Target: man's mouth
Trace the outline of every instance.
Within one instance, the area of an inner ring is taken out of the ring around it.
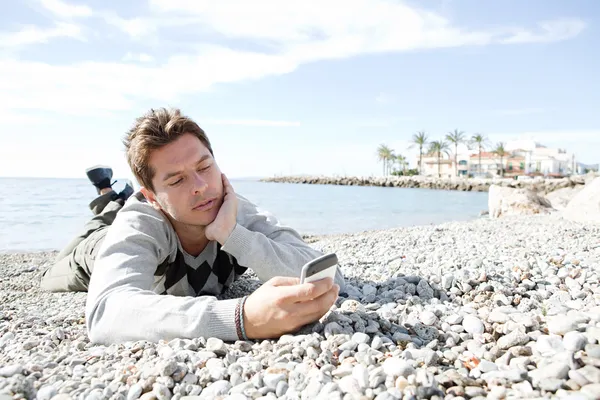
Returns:
[[[216,199],[213,198],[200,203],[193,208],[194,211],[204,211],[210,209],[214,204]]]

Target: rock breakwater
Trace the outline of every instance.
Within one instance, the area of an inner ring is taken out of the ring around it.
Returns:
[[[525,180],[503,179],[448,179],[417,176],[405,177],[338,177],[316,176],[285,176],[265,178],[260,181],[267,182],[303,184],[340,185],[357,186],[375,186],[382,187],[415,188],[464,191],[487,192],[490,186],[494,184],[504,187],[531,189],[543,194],[549,193],[560,189],[577,187],[584,184],[593,175],[555,179],[536,178]]]

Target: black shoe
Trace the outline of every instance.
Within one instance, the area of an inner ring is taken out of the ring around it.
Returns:
[[[134,193],[134,189],[133,188],[130,184],[130,182],[127,182],[123,190],[118,194],[118,198],[122,199],[124,203],[125,202],[126,202],[129,197]]]
[[[107,188],[111,188],[115,182],[110,183],[113,175],[113,170],[109,167],[97,165],[86,170],[86,173],[89,179],[96,188],[98,193],[103,189]]]

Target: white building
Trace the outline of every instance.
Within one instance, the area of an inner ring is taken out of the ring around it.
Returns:
[[[515,140],[517,141],[508,142],[506,146],[506,151],[525,157],[525,174],[539,174],[549,176],[561,176],[570,175],[578,173],[577,169],[577,165],[574,154],[568,153],[565,149],[549,148],[533,140]]]
[[[439,159],[439,165],[437,155],[424,154],[422,160],[422,170],[421,175],[425,176],[438,177],[438,173],[441,178],[450,178],[455,176],[454,165],[453,159],[449,159],[447,155],[443,154]],[[418,159],[417,164],[418,166]]]

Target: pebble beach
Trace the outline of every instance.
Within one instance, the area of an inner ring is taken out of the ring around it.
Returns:
[[[87,338],[84,321],[85,293],[46,293],[37,289],[41,271],[57,253],[0,254],[0,399],[80,400],[281,399],[521,399],[525,398],[600,399],[600,225],[565,221],[557,214],[484,219],[465,222],[310,238],[311,245],[325,252],[336,252],[348,286],[328,315],[298,332],[275,340],[224,342],[215,338],[176,339],[168,342],[151,343],[143,341],[107,346],[92,345]],[[260,284],[250,272],[231,288],[226,298],[248,293]]]

